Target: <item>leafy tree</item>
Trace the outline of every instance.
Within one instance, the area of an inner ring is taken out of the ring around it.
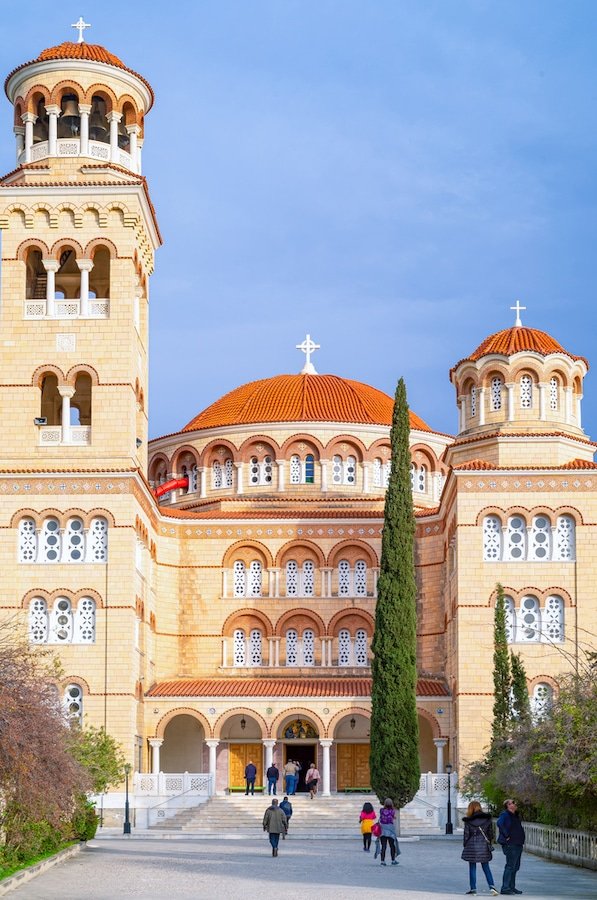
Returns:
[[[520,728],[527,728],[531,721],[531,714],[526,672],[520,654],[511,653],[510,658],[512,678],[511,703],[511,715],[513,723]]]
[[[497,584],[497,597],[494,620],[494,643],[493,668],[494,696],[492,734],[492,745],[495,745],[504,739],[508,733],[511,718],[510,693],[512,682],[506,631],[506,621],[504,592],[502,584]]]
[[[380,570],[373,642],[371,746],[370,760],[371,784],[380,800],[390,797],[399,808],[412,799],[418,789],[420,777],[418,750],[418,722],[416,708],[416,587],[414,563],[414,545],[415,525],[411,486],[411,460],[409,446],[410,423],[404,380],[400,379],[396,391],[391,434],[392,462],[385,504]]]
[[[91,791],[97,794],[105,792],[110,786],[119,784],[124,779],[124,771],[125,759],[119,744],[104,729],[89,726],[84,729],[74,728],[71,733],[70,748],[71,755],[83,768],[88,774],[91,784]]]

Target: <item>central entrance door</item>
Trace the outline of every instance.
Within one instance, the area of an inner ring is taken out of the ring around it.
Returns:
[[[370,788],[369,756],[370,748],[369,744],[360,744],[338,743],[336,747],[337,753],[337,790],[340,791],[346,788]]]
[[[263,785],[262,754],[262,743],[231,743],[229,746],[229,788],[245,787],[245,780],[244,776],[245,768],[250,760],[257,768],[256,785]]]
[[[298,761],[301,767],[296,790],[300,792],[306,791],[305,782],[305,776],[312,762],[316,762],[317,758],[317,746],[315,743],[311,744],[295,744],[287,743],[285,747],[284,759],[285,763],[290,759],[294,761]]]

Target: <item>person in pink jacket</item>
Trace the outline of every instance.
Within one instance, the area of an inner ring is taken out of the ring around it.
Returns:
[[[372,834],[372,827],[377,817],[371,802],[365,802],[359,817],[360,827],[363,838],[363,850],[370,853]]]

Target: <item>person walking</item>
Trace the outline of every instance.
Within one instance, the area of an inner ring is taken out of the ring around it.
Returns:
[[[499,833],[497,840],[501,845],[506,859],[501,890],[501,894],[510,895],[517,895],[523,893],[515,887],[516,874],[520,867],[520,862],[525,840],[525,832],[518,813],[516,801],[507,798],[503,805],[504,809],[498,818],[497,823]]]
[[[287,796],[284,796],[283,801],[279,804],[280,808],[285,814],[287,818],[287,823],[286,834],[289,828],[290,820],[293,814],[293,810],[292,805],[289,800]],[[284,833],[283,837],[284,839],[286,835]]]
[[[284,767],[284,772],[285,788],[286,794],[291,795],[294,793],[296,770],[294,762],[290,759],[288,759]]]
[[[380,810],[379,819],[379,823],[381,827],[381,865],[386,867],[385,856],[388,843],[390,847],[391,861],[391,865],[398,865],[397,857],[400,853],[395,825],[396,811],[394,807],[393,802],[390,798],[386,798],[383,806]]]
[[[277,784],[279,777],[279,770],[273,762],[267,770],[266,775],[268,787],[268,795],[276,795]]]
[[[317,792],[317,788],[320,778],[320,774],[314,763],[311,763],[305,777],[306,786],[310,794],[310,799],[313,799]]]
[[[295,795],[299,782],[300,774],[302,770],[302,766],[298,760],[294,760],[295,772],[293,789],[291,794]]]
[[[469,863],[469,879],[470,889],[467,894],[476,895],[477,863],[480,863],[486,878],[490,892],[494,896],[498,894],[489,864],[493,854],[492,846],[494,838],[494,828],[490,814],[483,812],[479,801],[473,801],[469,804],[466,815],[463,819],[464,826],[462,859]]]
[[[287,831],[287,818],[284,812],[278,805],[278,800],[274,798],[270,806],[265,812],[263,820],[263,830],[269,833],[269,840],[272,847],[272,856],[277,858],[280,834],[285,835]]]
[[[245,769],[245,774],[246,788],[245,795],[248,796],[250,791],[252,796],[254,794],[255,782],[257,771],[256,767],[250,759]]]
[[[376,818],[376,814],[372,805],[370,802],[365,802],[359,817],[360,828],[363,838],[363,850],[370,853],[372,836],[372,829]]]

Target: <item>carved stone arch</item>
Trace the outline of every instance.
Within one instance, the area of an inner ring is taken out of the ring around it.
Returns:
[[[123,201],[119,201],[115,199],[107,200],[107,204],[105,208],[107,213],[113,210],[117,210],[125,214],[129,214],[130,212],[129,208]]]
[[[238,451],[238,458],[244,462],[248,462],[252,456],[257,455],[260,461],[267,455],[272,455],[274,459],[280,459],[280,448],[277,442],[271,436],[261,435],[255,435],[246,439],[241,445]],[[255,448],[260,444],[265,445],[263,451],[259,451]]]
[[[419,464],[427,465],[428,473],[433,475],[438,469],[439,462],[435,453],[428,445],[419,442],[410,447],[411,459],[415,464]]]
[[[529,692],[530,696],[534,687],[540,683],[545,683],[549,684],[554,692],[554,697],[556,697],[559,692],[559,683],[550,675],[544,674],[540,674],[531,678],[527,678]]]
[[[166,474],[171,473],[170,462],[164,451],[158,451],[150,458],[148,465],[148,477],[150,481],[155,480],[155,471],[160,463],[164,463],[166,467]]]
[[[329,721],[327,725],[326,737],[333,737],[336,726],[345,718],[352,715],[360,715],[371,721],[371,709],[355,706],[350,706],[335,713]]]
[[[488,505],[478,512],[475,523],[478,526],[482,526],[485,518],[489,516],[498,516],[503,526],[506,525],[508,516],[505,511],[500,507],[493,505]],[[452,535],[448,535],[449,540]]]
[[[45,106],[51,105],[50,96],[51,98],[50,92],[46,86],[38,83],[37,83],[28,90],[24,100],[24,108],[26,112],[37,114],[37,105],[35,101],[36,97],[40,96],[43,97]]]
[[[73,80],[64,80],[57,83],[53,88],[50,95],[51,104],[60,105],[64,94],[74,94],[77,96],[78,102],[85,102],[85,90],[79,83]]]
[[[530,523],[531,512],[530,509],[521,505],[512,505],[511,507],[507,508],[505,512],[506,520],[503,524],[507,524],[507,520],[514,516],[518,516],[524,519],[527,525],[531,524]]]
[[[302,455],[311,452],[318,460],[322,458],[324,450],[323,444],[319,439],[308,433],[296,433],[285,440],[280,449],[280,457],[287,460],[294,452],[298,452]],[[300,452],[294,445],[298,442],[303,442],[308,445],[308,449]]]
[[[472,380],[474,384],[479,385],[481,379],[480,372],[480,367],[475,361],[467,360],[458,367],[458,372],[457,376],[451,378],[457,389],[458,394],[462,393],[462,386],[468,379]]]
[[[532,525],[532,522],[535,517],[540,516],[547,518],[551,525],[555,525],[554,511],[549,506],[539,505],[532,508],[529,512],[529,518],[528,525]]]
[[[559,586],[551,586],[540,590],[533,588],[525,589],[520,592],[520,597],[526,596],[529,592],[537,596],[540,600],[540,604],[543,606],[548,597],[551,596],[556,595],[562,598],[565,608],[571,608],[577,606],[571,594],[565,589],[558,585]]]
[[[57,508],[49,507],[41,510],[39,514],[41,518],[42,524],[44,520],[50,517],[55,518],[62,522],[63,511]]]
[[[295,558],[290,555],[298,549],[305,550],[313,554],[315,558],[317,566],[321,568],[326,565],[325,557],[320,547],[312,541],[306,540],[299,539],[289,541],[280,548],[276,556],[275,563],[275,567],[280,567],[289,559]],[[302,558],[300,561],[303,562]]]
[[[171,458],[171,472],[176,473],[178,469],[178,462],[180,458],[184,453],[188,453],[192,455],[197,466],[199,466],[200,455],[198,450],[190,444],[183,444],[174,451]]]
[[[274,629],[271,621],[267,615],[260,610],[253,608],[243,608],[235,611],[228,616],[223,624],[221,633],[223,637],[232,637],[233,631],[237,628],[250,629],[256,625],[250,623],[256,620],[262,625],[265,630],[264,637],[272,637],[274,634]]]
[[[274,634],[277,636],[283,636],[286,629],[293,626],[289,624],[294,618],[301,616],[309,620],[315,628],[317,637],[322,637],[326,635],[326,628],[323,619],[315,612],[311,609],[300,607],[285,611],[276,622]],[[310,627],[310,626],[301,624],[301,628]]]
[[[13,513],[9,523],[12,528],[18,527],[20,521],[24,518],[32,518],[35,522],[38,529],[41,525],[40,513],[35,510],[27,508],[23,508]]]
[[[567,515],[573,518],[577,527],[585,524],[582,512],[580,509],[570,505],[562,505],[553,510],[553,513],[556,518],[563,515]]]
[[[334,454],[340,455],[345,459],[347,455],[356,455],[357,461],[361,462],[367,457],[367,449],[363,441],[354,435],[348,434],[341,434],[335,436],[326,444],[324,453],[327,459],[331,459]],[[342,450],[340,445],[345,443],[349,445],[349,450]]]
[[[21,94],[14,100],[14,114],[13,127],[23,127],[22,116],[26,110],[25,100]]]
[[[512,380],[510,368],[506,360],[501,361],[491,359],[482,366],[479,371],[479,387],[489,390],[491,386],[491,382],[494,377],[500,377],[504,384],[508,383]]]
[[[534,358],[530,360],[528,359],[520,360],[511,367],[510,374],[510,379],[512,382],[519,383],[522,376],[526,374],[531,376],[533,384],[535,387],[542,381],[543,369],[542,361]]]
[[[79,363],[70,368],[66,374],[66,383],[74,386],[78,374],[85,373],[90,376],[93,386],[99,386],[99,376],[97,371],[93,366],[83,363]]]
[[[48,214],[52,211],[53,207],[48,203],[39,201],[34,203],[31,207],[31,211],[34,213],[39,211],[43,211],[48,213]]]
[[[166,727],[176,717],[182,715],[188,715],[196,719],[203,727],[205,737],[208,739],[213,736],[212,728],[208,720],[203,713],[191,707],[178,707],[167,712],[158,720],[155,730],[155,737],[163,739]],[[148,697],[150,701],[157,698]]]
[[[106,104],[106,113],[108,113],[117,107],[117,100],[116,95],[112,89],[106,84],[95,83],[88,88],[85,94],[83,102],[86,104],[91,104],[94,95],[102,98]]]
[[[17,248],[14,258],[24,262],[26,261],[27,250],[32,247],[39,250],[45,258],[50,258],[50,250],[47,244],[39,238],[32,238],[24,241]],[[10,208],[5,212],[9,213],[11,210]]]
[[[335,566],[340,559],[344,558],[343,554],[349,549],[357,551],[366,557],[369,566],[374,568],[379,566],[379,560],[377,555],[373,548],[367,543],[359,539],[348,539],[335,544],[329,552],[327,562],[328,566]]]
[[[67,521],[72,518],[79,518],[84,524],[86,513],[82,508],[72,507],[62,511],[61,516],[61,523],[65,526]]]
[[[284,740],[283,736],[278,738],[277,731],[285,721],[292,721],[297,718],[309,720],[315,726],[320,738],[326,736],[326,729],[323,720],[312,710],[302,706],[295,706],[293,705],[277,715],[273,720],[270,727],[270,733],[272,737]]]
[[[229,568],[236,559],[244,559],[247,554],[241,551],[250,551],[257,552],[262,558],[262,562],[267,569],[273,567],[273,559],[270,551],[268,547],[259,541],[247,540],[239,540],[230,546],[226,551],[222,561],[222,567]]]
[[[125,106],[130,105],[133,111],[132,119],[128,113],[123,120],[125,125],[133,125],[135,124],[140,125],[140,114],[137,102],[133,98],[130,94],[123,94],[118,98],[117,105],[117,111],[125,114]]]
[[[561,360],[546,361],[544,369],[544,380],[548,383],[552,377],[557,377],[560,388],[572,387],[574,372],[572,365],[564,366]]]
[[[367,451],[367,461],[373,461],[376,457],[380,457],[385,461],[389,461],[391,458],[391,449],[389,436],[386,438],[380,438],[371,443]]]
[[[82,245],[74,239],[69,237],[63,237],[55,242],[50,249],[50,256],[57,260],[59,260],[61,252],[66,248],[70,247],[75,250],[76,258],[83,258],[84,255]],[[57,209],[57,213],[64,210],[72,211],[75,215],[76,209],[73,204],[62,203]]]
[[[21,600],[20,607],[24,609],[29,606],[30,602],[36,597],[40,597],[45,600],[49,607],[51,600],[51,596],[50,592],[43,588],[33,588],[25,593]]]
[[[248,706],[240,706],[232,709],[228,710],[219,717],[215,723],[213,729],[213,738],[220,738],[223,727],[229,719],[239,715],[249,716],[260,724],[262,731],[262,738],[269,737],[270,732],[264,718],[252,708]]]
[[[63,689],[69,684],[77,683],[82,689],[83,696],[92,694],[90,688],[88,681],[79,675],[74,674],[70,674],[63,677],[58,682]]]
[[[210,466],[217,459],[221,461],[225,457],[217,452],[220,447],[226,448],[232,457],[233,461],[238,461],[238,448],[230,441],[226,439],[214,439],[207,444],[202,450],[200,456],[200,464],[203,466]]]
[[[327,629],[327,637],[337,637],[339,631],[343,628],[347,628],[353,638],[358,628],[366,627],[368,637],[372,639],[375,625],[374,617],[365,610],[350,607],[337,611],[328,624]]]
[[[417,716],[418,716],[428,721],[431,727],[433,738],[442,738],[442,732],[441,727],[436,717],[426,709],[417,705],[416,710]]]
[[[102,598],[98,591],[92,588],[82,588],[72,593],[72,599],[73,605],[76,605],[82,598],[87,597],[91,598],[95,603],[98,609],[104,606]]]
[[[118,259],[118,251],[116,246],[112,240],[104,237],[97,237],[88,242],[84,249],[84,254],[85,258],[93,259],[93,254],[99,246],[108,250],[111,260]]]

